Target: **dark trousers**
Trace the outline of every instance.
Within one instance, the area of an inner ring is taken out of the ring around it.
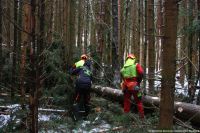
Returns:
[[[75,100],[74,100],[78,107],[79,112],[84,112],[85,115],[89,115],[88,114],[90,110],[90,104],[89,106],[90,102],[90,97],[91,85],[77,85],[76,87]]]

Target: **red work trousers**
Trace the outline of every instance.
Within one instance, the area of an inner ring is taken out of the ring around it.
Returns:
[[[126,90],[124,93],[124,112],[127,113],[130,111],[131,101],[131,96],[133,95],[135,101],[137,105],[137,107],[139,114],[140,118],[144,118],[144,111],[143,106],[142,99],[139,99],[137,95],[138,91],[139,90],[135,91],[137,90]]]

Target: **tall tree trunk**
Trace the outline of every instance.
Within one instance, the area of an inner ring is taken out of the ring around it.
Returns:
[[[78,29],[77,45],[78,48],[82,49],[82,33],[83,29],[82,31],[83,27],[83,1],[81,0],[78,2],[78,25],[77,29],[78,27],[77,31]],[[82,52],[84,53],[83,50]]]
[[[133,11],[134,13],[132,14],[133,22],[133,33],[132,31],[133,37],[133,43],[132,50],[138,61],[140,61],[137,59],[140,59],[140,54],[139,56],[140,52],[140,36],[139,38],[140,34],[140,25],[139,23],[140,19],[138,13],[139,15],[139,11],[138,9],[140,8],[138,2],[135,0],[133,2]]]
[[[200,83],[200,55],[199,53],[199,57],[198,62],[199,60],[198,65],[198,73],[196,86],[199,81]],[[198,48],[200,54],[200,28],[197,33],[198,39]],[[197,98],[197,105],[200,105],[200,90],[199,90]],[[199,13],[200,11],[200,0],[197,0],[198,11]],[[198,13],[198,21],[200,21],[200,14]]]
[[[91,46],[94,47],[95,47],[95,46],[97,40],[96,39],[96,25],[95,21],[96,23],[95,19],[96,15],[95,17],[95,13],[97,9],[96,6],[98,5],[94,2],[96,1],[90,1],[92,0],[88,1],[90,2],[91,13],[92,17],[91,22],[92,20],[91,24],[91,28],[90,33],[91,31],[90,35],[91,33],[90,42]],[[82,27],[81,25],[80,27]]]
[[[4,24],[2,25],[5,25],[6,40],[5,40],[7,47],[6,45],[7,50],[5,51],[6,55],[6,58],[10,59],[8,60],[8,64],[12,64],[11,60],[12,61],[11,57],[12,57],[10,53],[11,53],[12,49],[11,48],[11,33],[10,35],[11,31],[10,18],[12,17],[11,14],[11,8],[10,1],[5,1],[6,9],[7,10],[3,11],[4,13],[8,19],[2,19],[4,20]],[[11,98],[13,102],[14,92],[14,88],[12,86],[12,82],[11,77],[12,79],[12,73],[9,72],[8,74],[8,78],[7,83],[10,84],[11,88],[10,86]],[[14,56],[14,52],[12,55]],[[12,70],[12,66],[11,69],[9,70]],[[9,63],[10,61],[11,63]]]
[[[8,50],[9,52],[11,49],[11,42],[10,44],[11,40],[10,30],[11,31],[10,27],[11,29],[10,24],[10,20],[8,19],[6,19],[5,27],[6,29],[5,28],[6,32],[6,42]],[[11,14],[10,1],[6,1],[6,16],[7,18],[11,18]],[[8,53],[8,58],[10,56]]]
[[[100,63],[101,61],[101,64],[103,60],[102,56],[104,51],[103,50],[104,44],[105,44],[103,32],[104,32],[104,25],[103,27],[104,19],[104,2],[103,0],[99,0],[99,10],[98,19],[99,17],[98,22],[98,32],[97,30],[98,36],[98,43],[97,50],[98,58],[97,62]]]
[[[147,32],[147,20],[148,22],[147,13],[147,0],[144,1],[144,7],[145,5],[144,10],[144,22],[145,20],[144,25],[144,39],[145,37],[144,42],[144,62],[143,60],[144,64],[144,75],[146,75],[147,61],[147,43],[148,39]],[[144,90],[145,93],[147,93],[146,88],[146,78],[144,78],[143,83],[145,89]]]
[[[38,131],[38,100],[36,96],[37,96],[37,82],[36,75],[37,71],[36,62],[37,59],[36,54],[36,48],[39,46],[36,46],[36,39],[35,32],[36,22],[35,18],[36,6],[36,0],[31,0],[31,5],[30,3],[31,8],[30,19],[30,31],[31,35],[30,42],[31,42],[30,49],[30,68],[31,68],[30,72],[31,76],[30,85],[30,108],[30,123],[30,132],[33,133],[37,133]]]
[[[26,54],[28,43],[30,43],[29,40],[30,36],[29,38],[30,30],[30,5],[26,3],[23,3],[23,14],[24,12],[23,21],[23,31],[25,32],[22,32],[22,45],[21,54],[20,71],[20,84],[21,98],[21,102],[22,108],[23,108],[25,101],[25,90],[24,86],[25,80],[25,74],[26,58],[27,55]]]
[[[84,44],[83,53],[87,53],[88,41],[88,37],[89,23],[89,0],[86,0],[85,2],[85,6],[86,10],[84,11],[86,11],[85,16],[85,21],[84,36]]]
[[[36,88],[40,89],[42,84],[40,83],[43,83],[39,81],[42,81],[43,76],[42,72],[44,63],[43,54],[42,54],[44,50],[45,46],[45,40],[44,42],[45,36],[45,21],[46,23],[45,16],[46,11],[45,8],[46,10],[45,5],[45,0],[40,0],[39,7],[39,33],[40,33],[38,38],[37,47],[37,52],[38,50],[37,57],[37,62],[38,60],[37,67],[37,73],[38,71],[37,78],[38,81],[37,84],[38,85],[40,86]]]
[[[137,55],[136,57],[138,57],[138,52],[136,46],[137,48],[137,39],[136,41],[137,37],[137,5],[136,0],[133,0],[132,3],[132,39],[133,37],[132,42],[132,47],[131,52],[132,52],[136,55]]]
[[[17,57],[16,59],[18,52],[17,54],[18,40],[18,31],[16,25],[14,25],[14,37],[13,48],[14,46],[13,51],[13,59],[12,74],[12,83],[11,98],[15,97],[14,96],[14,91],[16,87],[16,71],[17,65],[16,67],[17,63]],[[14,23],[17,24],[18,24],[18,0],[15,0],[14,3]]]
[[[113,19],[112,24],[113,22],[112,30],[112,34],[113,32],[112,37],[112,64],[114,76],[114,80],[115,78],[116,80],[119,75],[119,54],[118,50],[119,47],[118,36],[119,38],[118,33],[121,32],[117,30],[119,30],[118,27],[118,1],[116,0],[112,0],[112,18],[113,16],[112,21]]]
[[[2,52],[3,52],[2,49],[3,46],[2,45],[3,41],[2,36],[3,32],[2,34],[2,16],[3,16],[2,12],[3,14],[2,10],[3,12],[2,8],[3,8],[2,4],[2,0],[0,0],[0,81],[2,84],[2,75],[3,71],[2,70],[3,66],[3,62],[2,58],[3,60],[2,55],[3,57]]]
[[[63,0],[64,7],[64,11],[63,15],[65,16],[63,16],[64,22],[63,24],[64,28],[64,48],[63,52],[64,58],[64,71],[66,71],[66,68],[70,66],[67,66],[68,62],[69,58],[68,60],[69,52],[68,54],[69,44],[69,8],[70,10],[69,4],[69,0]]]
[[[163,50],[163,54],[162,59],[164,60],[162,66],[163,70],[162,72],[161,91],[160,111],[159,128],[162,129],[172,129],[173,125],[174,104],[174,93],[175,83],[176,63],[176,49],[177,29],[177,22],[178,10],[178,6],[176,0],[166,0],[164,4],[164,10],[165,8],[164,17],[164,21],[165,25],[164,28],[164,32],[163,47],[162,45]]]
[[[141,42],[139,41],[140,48],[139,55],[139,63],[141,64],[145,63],[143,62],[144,58],[143,55],[144,57],[143,51],[144,53],[144,44],[143,46],[144,42],[143,32],[144,28],[144,19],[142,18],[144,18],[143,14],[144,14],[143,10],[144,8],[143,1],[141,1],[139,0],[138,3],[139,8],[138,9],[138,15],[139,21],[138,19],[139,27],[140,27],[139,30],[139,40],[141,40]]]
[[[69,33],[68,31],[69,35],[69,39],[68,42],[69,40],[68,49],[69,47],[68,52],[69,53],[68,62],[66,63],[71,64],[72,64],[72,60],[71,60],[73,57],[74,50],[73,48],[75,44],[76,40],[75,42],[75,24],[76,26],[75,19],[76,14],[75,12],[76,6],[76,2],[73,0],[68,0],[70,1],[69,4],[69,10],[70,8],[69,13]]]
[[[187,49],[186,48],[186,44],[188,44],[187,41],[188,43],[187,35],[185,34],[183,34],[181,39],[180,52],[180,57],[183,58],[180,63],[180,68],[181,66],[180,73],[180,82],[183,88],[184,84],[184,83],[186,75],[186,70],[185,63],[186,65],[185,54]],[[182,16],[180,20],[180,24],[181,22],[180,27],[181,25],[180,29],[183,29],[187,22],[187,18],[184,16]],[[181,6],[183,9],[187,9],[187,3],[186,1],[188,0],[184,0],[183,2],[182,0]]]
[[[17,44],[19,45],[17,48],[17,52],[16,59],[20,59],[21,57],[21,51],[22,37],[22,33],[19,29],[17,34],[18,34]],[[23,19],[22,18],[23,14],[22,16],[23,12],[23,2],[21,1],[18,1],[19,3],[18,7],[19,5],[18,15],[18,25],[19,27],[23,27],[22,24]],[[20,61],[17,61],[17,66],[19,66]],[[18,76],[18,73],[17,74]]]
[[[125,44],[125,34],[124,36],[125,32],[125,27],[124,23],[125,24],[123,20],[124,16],[123,15],[124,7],[123,9],[123,4],[121,4],[125,1],[119,0],[118,1],[118,12],[117,10],[118,14],[118,24],[117,22],[118,26],[118,41],[117,39],[118,43],[118,52],[119,56],[118,54],[119,62],[121,64],[123,64],[123,55],[124,53],[123,48]]]
[[[147,21],[147,28],[148,44],[148,74],[149,90],[151,92],[153,92],[154,88],[154,79],[155,75],[154,77],[155,71],[155,46],[154,29],[154,0],[148,0],[147,5],[148,5],[147,8],[148,12],[147,13],[148,20]]]
[[[45,20],[46,18],[47,22],[50,22],[46,25],[48,26],[47,37],[46,36],[47,40],[47,45],[50,45],[52,42],[53,28],[53,20],[55,13],[54,14],[55,10],[55,4],[54,4],[56,0],[49,0],[49,4],[47,5],[46,6],[47,10],[48,8],[47,12],[51,13],[48,15],[47,14]],[[66,22],[65,20],[64,22]]]
[[[192,102],[194,99],[195,92],[194,81],[195,74],[194,73],[192,64],[193,58],[193,45],[194,47],[193,41],[193,37],[194,35],[191,30],[189,34],[188,32],[189,36],[188,34],[188,58],[189,56],[188,65],[188,90],[189,98],[189,102]],[[192,0],[187,1],[189,2],[189,7],[188,7],[189,12],[188,17],[189,15],[189,25],[192,25],[193,21],[193,15],[194,1]]]
[[[162,29],[163,31],[163,13],[162,11],[163,7],[162,0],[158,0],[157,16],[157,31],[158,37],[155,39],[157,40],[156,45],[157,43],[156,50],[157,48],[156,55],[156,69],[158,72],[161,68],[161,50],[162,52],[161,45],[163,40],[162,33],[163,35]]]

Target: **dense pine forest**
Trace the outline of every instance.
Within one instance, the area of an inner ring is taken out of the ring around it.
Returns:
[[[0,132],[47,133],[94,133],[115,132],[120,133],[175,132],[200,132],[200,21],[200,0],[0,0]],[[74,118],[75,112],[74,96],[76,92],[76,79],[79,78],[71,73],[75,63],[80,60],[84,54],[90,62],[92,81],[90,100],[90,110],[86,117]],[[139,87],[144,110],[144,119],[140,118],[141,110],[137,106],[135,96],[131,101],[131,105],[130,112],[125,113],[123,108],[124,104],[123,99],[126,93],[123,89],[123,78],[122,69],[129,58],[133,58],[135,64],[140,64],[143,69],[143,76]]]

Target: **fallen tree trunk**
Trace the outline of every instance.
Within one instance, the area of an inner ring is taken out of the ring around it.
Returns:
[[[187,122],[190,122],[195,125],[200,126],[200,106],[192,104],[181,102],[175,102],[174,105],[174,115],[178,118]],[[92,91],[102,96],[107,99],[114,100],[114,101],[122,103],[123,101],[123,95],[122,91],[118,89],[114,89],[109,87],[104,87],[96,85],[92,87]],[[145,95],[144,98],[143,102],[144,104],[144,108],[149,108],[149,107],[153,109],[159,109],[160,99],[159,97],[153,97]]]

